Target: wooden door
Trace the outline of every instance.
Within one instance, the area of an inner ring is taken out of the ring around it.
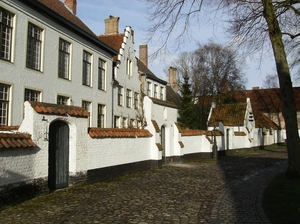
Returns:
[[[68,187],[69,173],[69,127],[65,122],[61,121],[56,121],[51,123],[49,129],[49,189],[53,190],[61,188]]]

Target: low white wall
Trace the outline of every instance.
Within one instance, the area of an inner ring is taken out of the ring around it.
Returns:
[[[100,168],[136,162],[150,160],[151,155],[150,146],[151,138],[107,138],[103,139],[89,139],[88,159],[87,170],[95,169]]]

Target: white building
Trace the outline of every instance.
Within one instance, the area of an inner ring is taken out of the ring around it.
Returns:
[[[124,29],[124,33],[119,33],[119,17],[111,16],[105,20],[105,34],[99,36],[99,39],[117,51],[119,53],[114,58],[115,69],[114,72],[114,79],[113,102],[113,111],[114,127],[135,127],[139,126],[137,119],[137,110],[139,109],[140,93],[140,83],[136,57],[135,53],[134,38],[134,32],[130,26],[128,26]]]
[[[24,115],[23,104],[26,100],[68,105],[82,106],[91,114],[88,126],[112,127],[112,87],[111,83],[112,79],[113,57],[117,52],[99,40],[95,34],[76,16],[76,0],[66,0],[65,4],[60,1],[48,1],[44,0],[36,1],[18,1],[7,0],[0,1],[2,36],[2,44],[0,65],[1,69],[0,84],[1,99],[0,112],[0,125],[20,125]]]

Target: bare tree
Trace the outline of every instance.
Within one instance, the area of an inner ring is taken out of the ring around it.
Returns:
[[[286,49],[283,42],[287,39],[292,42],[300,37],[299,27],[300,7],[300,0],[201,0],[142,0],[149,3],[150,14],[149,18],[152,25],[149,29],[150,38],[162,31],[162,49],[168,46],[168,42],[176,29],[177,25],[181,26],[181,32],[177,34],[176,43],[181,44],[190,33],[191,29],[191,20],[197,18],[201,15],[205,16],[204,4],[217,4],[219,9],[225,10],[226,15],[231,17],[225,19],[229,22],[228,31],[234,38],[235,42],[241,45],[247,46],[250,52],[256,52],[265,49],[271,49],[274,56],[280,87],[283,104],[283,115],[285,120],[286,126],[288,157],[289,164],[287,173],[300,176],[300,141],[298,132],[297,115],[289,65],[287,59]]]
[[[263,87],[267,89],[274,88],[279,88],[278,79],[278,78],[277,74],[272,75],[268,74],[269,75],[266,75],[265,79],[261,80],[263,81]]]

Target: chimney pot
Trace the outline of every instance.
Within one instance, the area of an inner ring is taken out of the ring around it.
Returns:
[[[76,15],[77,7],[77,0],[65,0],[64,4],[71,10],[74,15]]]

